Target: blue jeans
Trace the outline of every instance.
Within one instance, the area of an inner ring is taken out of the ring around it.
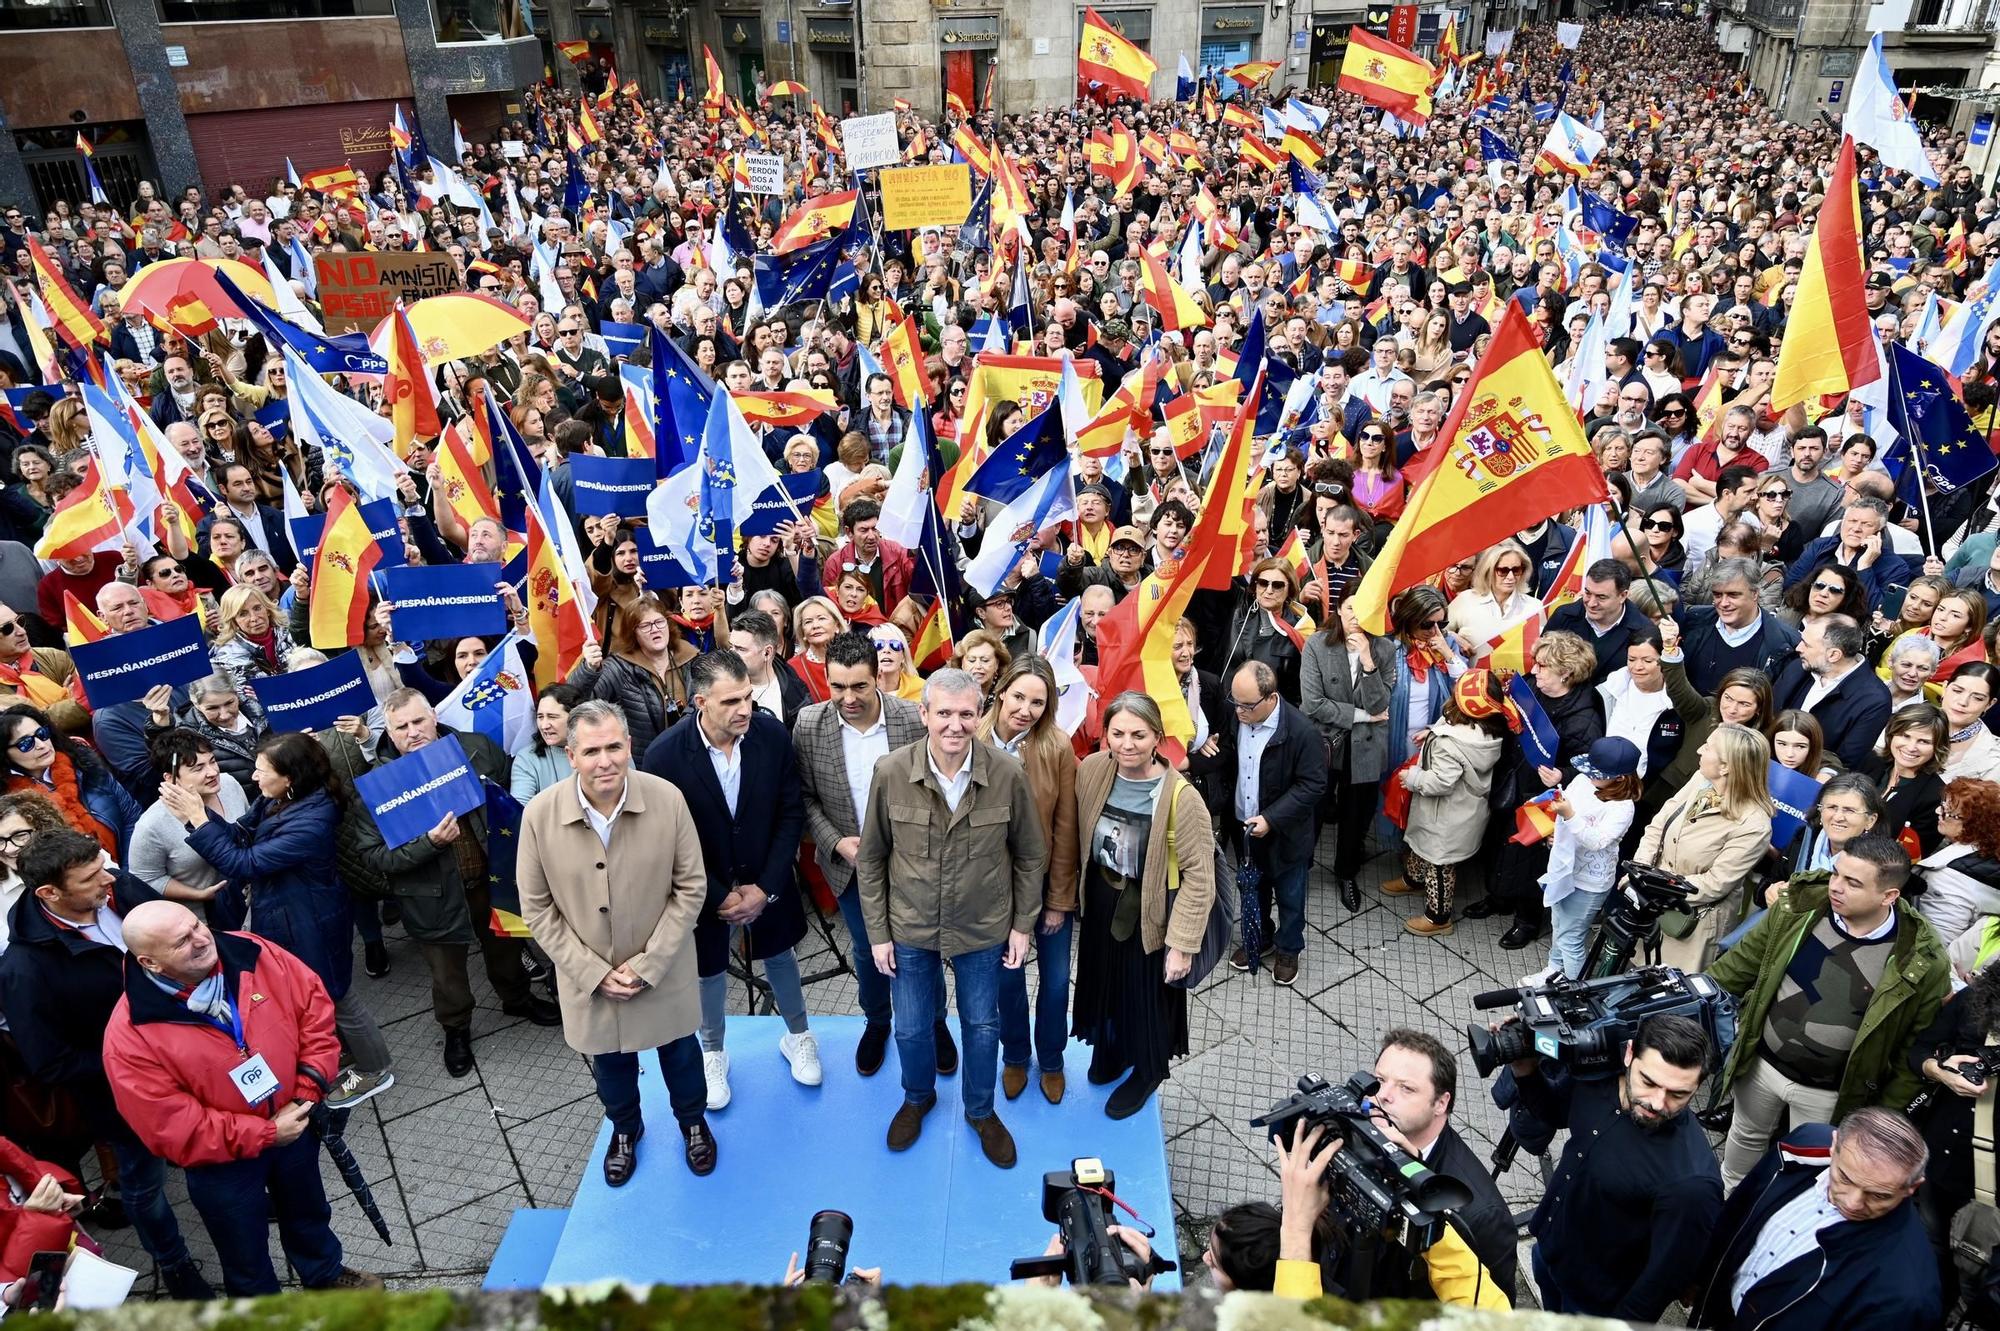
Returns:
[[[892,988],[890,978],[882,974],[875,966],[857,888],[852,881],[837,898],[838,907],[849,932],[852,946],[851,964],[856,974],[860,1005],[868,1025],[887,1026],[892,1022]],[[937,972],[937,983],[933,1006],[941,1021],[944,1012],[945,990],[942,969]]]
[[[143,1248],[161,1267],[174,1267],[189,1261],[190,1255],[175,1215],[164,1195],[166,1163],[146,1149],[128,1130],[112,1134],[110,1141],[119,1171],[119,1195]]]
[[[1038,921],[1033,937],[1039,987],[1033,1015],[1033,1054],[1041,1072],[1061,1072],[1068,1034],[1070,960],[1076,915],[1067,912],[1061,927],[1051,934],[1041,933]],[[1026,984],[1027,966],[1014,970],[1000,969],[998,985],[1001,1055],[1004,1065],[1020,1067],[1028,1065],[1030,1050],[1030,1018]]]
[[[1531,1267],[1544,1312],[1561,1313],[1572,1311],[1555,1284],[1541,1253],[1538,1240],[1531,1250]]]
[[[684,1128],[703,1121],[706,1108],[707,1088],[702,1066],[702,1050],[696,1037],[691,1034],[659,1047],[657,1053],[676,1119]],[[607,1117],[618,1132],[637,1133],[643,1128],[639,1084],[639,1055],[635,1052],[619,1052],[591,1056],[593,1079]]]
[[[363,896],[357,893],[350,893],[352,904],[352,917],[356,931],[365,943],[380,944],[384,942],[383,927],[380,917],[380,902],[375,898]]]
[[[1550,962],[1571,979],[1579,978],[1584,964],[1591,926],[1609,894],[1608,890],[1604,892],[1573,891],[1551,907],[1552,934]]]
[[[950,959],[956,975],[961,1051],[961,1090],[968,1122],[992,1116],[999,1040],[998,989],[1004,945],[998,944]],[[907,1104],[925,1104],[934,1098],[936,1075],[935,1024],[943,1018],[942,979],[943,960],[937,952],[907,947],[895,944],[895,974],[891,977],[895,1035]]]
[[[218,1251],[226,1294],[236,1297],[278,1293],[280,1285],[269,1256],[268,1233],[269,1216],[276,1214],[283,1251],[307,1288],[329,1287],[342,1271],[342,1246],[330,1227],[330,1207],[320,1176],[320,1142],[308,1132],[286,1146],[274,1146],[255,1158],[186,1169],[187,1190]]]
[[[1266,933],[1272,940],[1276,951],[1296,956],[1304,951],[1305,925],[1304,913],[1311,860],[1282,871],[1266,870],[1263,885],[1274,896],[1277,908],[1275,933]]]

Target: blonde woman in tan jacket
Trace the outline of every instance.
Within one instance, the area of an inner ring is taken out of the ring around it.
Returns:
[[[1001,1050],[1001,1087],[1008,1101],[1017,1098],[1026,1087],[1031,1048],[1040,1072],[1040,1089],[1050,1104],[1060,1104],[1065,1090],[1063,1055],[1068,1041],[1069,977],[1074,914],[1077,908],[1078,856],[1076,781],[1078,762],[1069,739],[1056,724],[1057,684],[1051,666],[1039,656],[1029,656],[1012,664],[998,680],[993,703],[979,723],[976,737],[1022,760],[1049,851],[1043,910],[1034,930],[1038,992],[1031,1026],[1025,967],[1000,970],[998,994]]]
[[[1170,768],[1158,751],[1166,731],[1159,708],[1146,694],[1126,691],[1111,701],[1103,716],[1103,749],[1080,763],[1076,783],[1083,883],[1074,1016],[1074,1033],[1094,1047],[1088,1078],[1093,1085],[1107,1085],[1130,1073],[1111,1095],[1105,1112],[1116,1120],[1136,1113],[1167,1076],[1170,1060],[1188,1052],[1187,993],[1173,983],[1186,976],[1199,949],[1214,893],[1214,840],[1206,806],[1198,791]]]
[[[1741,917],[1745,886],[1754,877],[1769,843],[1773,803],[1768,792],[1769,743],[1760,732],[1738,724],[1719,724],[1699,749],[1699,773],[1665,804],[1646,829],[1634,859],[1684,876],[1697,888],[1691,906],[1697,917],[1687,937],[1662,936],[1662,963],[1691,973],[1704,970],[1713,958],[1717,939]]]

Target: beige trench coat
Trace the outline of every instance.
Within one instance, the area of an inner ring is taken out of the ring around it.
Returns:
[[[693,928],[706,896],[706,876],[696,830],[681,793],[668,781],[634,769],[629,773],[627,798],[607,848],[585,817],[574,777],[536,794],[522,816],[516,874],[524,920],[557,969],[556,989],[567,1043],[581,1054],[639,1052],[664,1045],[698,1030],[700,1011]],[[650,987],[631,1000],[615,1001],[596,992],[612,969],[627,963]]]

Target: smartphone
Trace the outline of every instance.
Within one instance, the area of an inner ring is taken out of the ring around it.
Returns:
[[[28,1276],[31,1282],[32,1308],[45,1311],[53,1310],[58,1299],[69,1256],[65,1251],[41,1251],[32,1255]]]

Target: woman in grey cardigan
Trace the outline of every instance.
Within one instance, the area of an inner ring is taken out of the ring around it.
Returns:
[[[1351,910],[1359,910],[1358,872],[1367,828],[1377,806],[1388,754],[1388,716],[1395,673],[1395,646],[1389,639],[1366,634],[1360,627],[1349,604],[1342,604],[1336,617],[1306,643],[1301,664],[1301,708],[1328,742],[1331,758],[1328,797],[1338,832],[1334,870],[1342,902]]]

